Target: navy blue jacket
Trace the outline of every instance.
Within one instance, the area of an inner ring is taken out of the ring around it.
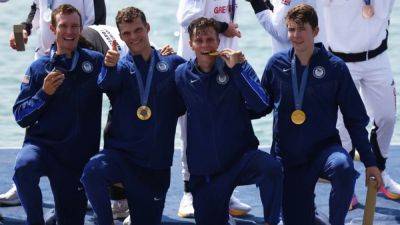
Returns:
[[[207,176],[219,173],[229,169],[232,164],[239,160],[246,151],[257,148],[259,143],[253,131],[251,120],[252,115],[261,113],[266,110],[266,96],[254,71],[248,63],[238,64],[231,69],[225,66],[223,71],[229,76],[229,81],[225,84],[221,84],[217,83],[216,79],[219,72],[216,68],[209,73],[201,73],[195,66],[195,61],[192,60],[179,66],[176,72],[176,80],[179,91],[184,100],[187,110],[187,161],[190,174]]]
[[[102,93],[97,86],[97,77],[100,71],[103,59],[101,54],[90,50],[78,48],[79,58],[77,65],[73,71],[65,73],[65,79],[62,84],[53,95],[47,95],[42,89],[44,79],[51,70],[55,64],[59,66],[63,64],[69,68],[72,60],[68,59],[64,56],[59,56],[54,63],[50,63],[50,56],[44,56],[32,63],[28,69],[21,85],[21,90],[13,108],[15,119],[20,126],[27,128],[24,142],[38,145],[50,150],[60,162],[70,167],[78,170],[82,170],[87,161],[99,150],[101,123]]]
[[[157,53],[155,63],[163,61],[168,65],[168,70],[163,73],[154,68],[154,73],[147,105],[150,107],[152,115],[149,120],[143,121],[138,118],[136,113],[139,106],[141,106],[138,85],[132,65],[128,62],[134,60],[143,77],[145,83],[150,61],[146,62],[141,56],[133,56],[129,54],[120,59],[116,67],[108,67],[104,66],[98,80],[98,84],[102,90],[108,93],[111,102],[112,112],[105,136],[104,144],[104,148],[108,149],[119,150],[126,153],[127,157],[135,163],[141,166],[156,169],[165,169],[171,167],[174,148],[174,140],[177,121],[178,117],[185,112],[183,102],[178,94],[174,80],[176,66],[186,61],[177,55],[163,56]]]
[[[309,68],[308,81],[305,92],[302,108],[306,115],[306,121],[301,125],[296,125],[292,122],[290,117],[295,108],[291,79],[291,60],[294,53],[293,49],[273,55],[267,65],[262,80],[262,84],[268,96],[268,112],[273,111],[273,136],[272,153],[282,158],[284,166],[293,166],[302,164],[312,160],[317,153],[330,145],[341,144],[339,134],[336,128],[338,108],[342,112],[345,125],[348,130],[354,145],[360,153],[361,159],[366,166],[376,165],[375,158],[371,151],[371,146],[369,142],[366,127],[369,121],[365,108],[346,65],[341,59],[326,51],[322,44],[315,44],[316,49],[310,61]],[[296,56],[298,83],[305,67],[301,65]]]

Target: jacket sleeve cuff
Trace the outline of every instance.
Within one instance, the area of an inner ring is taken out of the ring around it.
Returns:
[[[218,29],[219,34],[220,33],[224,33],[228,28],[228,23],[224,22],[216,21]]]
[[[375,158],[373,154],[372,155],[372,151],[366,158],[364,155],[364,158],[361,154],[361,160],[363,163],[365,167],[365,168],[373,166],[377,166],[377,163]]]
[[[232,74],[239,74],[241,73],[243,69],[243,64],[244,66],[245,62],[241,63],[238,63],[232,68],[229,69],[234,73]]]
[[[51,97],[50,95],[46,94],[44,90],[42,89],[40,89],[36,94],[37,97],[45,102]]]

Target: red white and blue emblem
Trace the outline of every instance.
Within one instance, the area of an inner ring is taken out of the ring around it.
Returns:
[[[291,1],[292,0],[281,0],[281,3],[285,5],[290,5]]]

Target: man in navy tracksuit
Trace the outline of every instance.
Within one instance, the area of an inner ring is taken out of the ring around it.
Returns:
[[[347,68],[343,61],[325,50],[322,44],[314,44],[314,38],[318,33],[318,18],[313,8],[308,5],[300,4],[289,11],[286,20],[289,38],[293,46],[291,50],[275,54],[268,62],[262,80],[262,84],[268,94],[268,112],[273,111],[274,116],[272,153],[282,161],[284,169],[283,200],[283,217],[285,225],[314,225],[315,210],[314,201],[314,189],[319,176],[327,179],[333,184],[329,204],[330,208],[329,219],[331,225],[343,225],[358,174],[354,169],[352,159],[347,152],[341,145],[339,134],[336,128],[337,114],[339,106],[343,115],[346,126],[366,168],[366,177],[375,176],[379,186],[383,183],[368,139],[368,134],[365,128],[368,123],[368,117],[364,106]]]
[[[174,149],[174,137],[178,117],[184,113],[185,109],[183,102],[178,94],[174,79],[176,67],[185,61],[180,57],[175,55],[163,56],[150,46],[148,34],[150,28],[142,11],[132,6],[119,11],[116,18],[121,38],[128,46],[130,53],[119,61],[119,54],[116,50],[116,42],[113,43],[113,48],[107,52],[101,73],[98,78],[98,84],[102,90],[109,94],[112,108],[112,115],[104,143],[104,150],[90,160],[85,169],[81,180],[85,188],[89,199],[97,216],[100,225],[108,225],[113,224],[108,188],[111,184],[119,183],[123,184],[128,201],[132,223],[136,225],[160,225],[166,194],[170,184],[170,170]]]
[[[53,11],[51,28],[56,36],[56,43],[52,48],[49,56],[44,56],[32,63],[23,79],[20,93],[13,108],[15,119],[20,126],[27,128],[23,146],[16,159],[14,179],[22,205],[27,213],[27,225],[43,225],[42,197],[39,185],[40,176],[48,176],[54,197],[57,216],[57,224],[62,225],[83,225],[86,206],[86,197],[82,186],[79,180],[85,164],[98,151],[100,138],[102,94],[96,83],[97,78],[103,59],[101,54],[85,49],[77,47],[82,25],[79,12],[72,5],[62,5]]]
[[[176,72],[176,80],[178,88],[187,108],[187,154],[188,166],[190,174],[189,186],[193,195],[193,202],[196,224],[203,225],[228,225],[228,213],[230,196],[237,185],[257,184],[260,190],[260,194],[264,209],[264,218],[266,224],[274,225],[278,223],[281,203],[282,175],[281,164],[265,152],[258,150],[259,143],[253,131],[250,119],[259,117],[267,109],[267,98],[254,71],[244,58],[243,54],[239,51],[226,49],[218,53],[219,57],[208,54],[217,50],[219,42],[215,19],[200,18],[193,21],[188,28],[190,36],[190,44],[196,55],[195,59],[179,66]]]

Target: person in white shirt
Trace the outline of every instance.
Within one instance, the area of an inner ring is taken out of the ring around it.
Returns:
[[[320,31],[315,39],[315,43],[322,42],[324,45],[326,41],[325,34],[325,29],[323,25],[323,13],[321,9],[321,5],[320,1],[314,0],[249,0],[245,1],[249,1],[254,11],[259,22],[262,26],[268,33],[271,37],[272,41],[272,54],[291,48],[291,44],[288,37],[287,27],[285,21],[285,17],[290,9],[294,8],[295,6],[303,3],[311,5],[315,9],[317,13],[320,26]]]
[[[51,11],[57,7],[62,4],[70,4],[79,10],[82,16],[82,23],[84,27],[86,27],[94,23],[95,19],[95,11],[94,4],[93,0],[34,0],[33,2],[36,6],[36,10],[33,18],[32,25],[32,31],[37,31],[39,36],[38,40],[39,42],[37,47],[35,51],[35,59],[48,53],[51,46],[54,42],[55,38],[54,34],[50,30]],[[15,41],[13,33],[10,36],[10,48],[16,49]],[[28,40],[29,33],[25,29],[24,36],[25,40]]]
[[[373,126],[370,136],[373,151],[377,159],[378,167],[382,172],[383,180],[385,184],[380,190],[390,199],[400,199],[400,185],[391,178],[386,170],[386,161],[388,157],[389,148],[394,129],[396,118],[396,97],[395,84],[387,51],[387,40],[389,32],[389,24],[390,16],[395,0],[376,1],[364,0],[323,0],[324,6],[325,23],[327,38],[327,43],[331,51],[345,61],[351,73],[353,79],[360,92],[369,115],[373,124]],[[354,149],[348,133],[343,123],[343,120],[339,120],[338,127],[343,145],[349,151]]]
[[[194,58],[195,54],[189,45],[189,36],[187,28],[193,20],[201,17],[212,18],[216,20],[219,26],[219,37],[220,39],[219,50],[227,48],[234,49],[238,49],[238,40],[241,36],[241,34],[236,23],[236,16],[235,16],[238,6],[237,0],[180,0],[176,16],[178,23],[180,26],[180,34],[177,54],[187,60]],[[192,204],[192,196],[188,190],[188,181],[190,175],[188,171],[186,157],[186,114],[179,119],[181,130],[181,138],[183,142],[182,151],[182,173],[185,184],[185,191],[178,211],[178,215],[185,218],[194,216],[194,210]],[[252,208],[248,205],[243,203],[232,195],[230,203],[230,214],[234,216],[239,216],[247,214]]]

